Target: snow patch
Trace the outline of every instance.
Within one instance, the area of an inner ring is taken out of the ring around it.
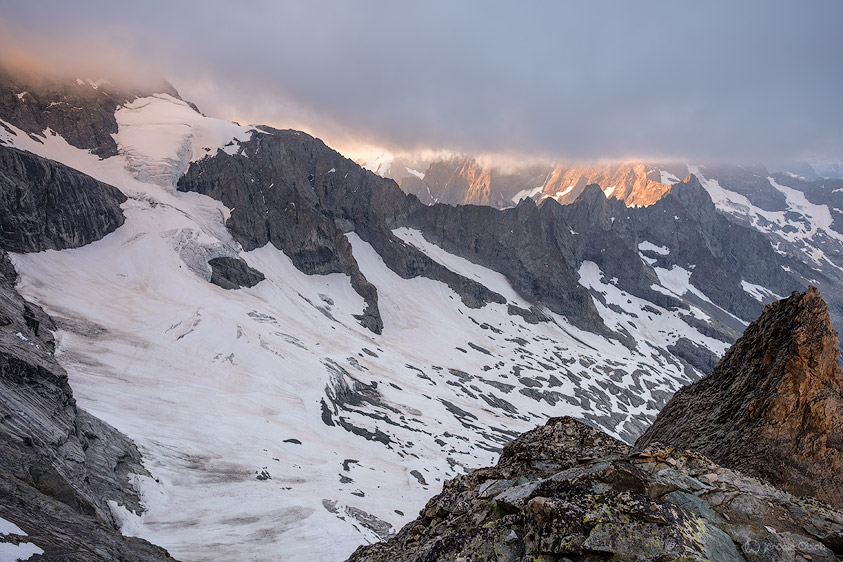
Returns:
[[[664,170],[660,170],[660,183],[667,185],[673,185],[682,181],[674,175]]]
[[[530,189],[525,189],[520,191],[514,195],[511,199],[512,202],[516,204],[525,198],[533,198],[542,192],[544,186],[540,186]]]
[[[32,556],[43,554],[44,550],[32,543],[28,542],[19,542],[16,544],[5,541],[11,535],[19,537],[25,537],[29,535],[12,522],[0,517],[0,560],[11,562],[29,560]]]
[[[646,251],[655,253],[661,255],[665,256],[669,254],[669,248],[665,246],[658,246],[648,241],[643,241],[638,244],[638,249],[641,251]]]
[[[130,171],[141,181],[174,188],[176,182],[186,171],[190,162],[215,154],[217,150],[225,147],[237,149],[236,143],[247,141],[254,128],[241,126],[235,123],[203,116],[183,101],[166,94],[156,94],[150,97],[139,98],[117,110],[115,114],[119,129],[115,137],[121,154],[125,157]]]
[[[742,289],[760,302],[764,302],[766,300],[779,300],[784,298],[763,286],[750,283],[742,279],[741,283]]]
[[[21,536],[29,536],[22,529],[13,523],[1,517],[0,518],[0,535],[9,535],[11,534]]]

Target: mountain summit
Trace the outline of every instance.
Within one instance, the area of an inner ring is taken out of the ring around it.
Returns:
[[[794,494],[815,496],[838,507],[843,506],[843,374],[837,362],[839,343],[825,303],[814,286],[803,293],[794,292],[790,297],[767,306],[760,318],[751,324],[709,375],[676,393],[636,445],[645,447],[657,442],[698,451],[724,465],[761,477]]]

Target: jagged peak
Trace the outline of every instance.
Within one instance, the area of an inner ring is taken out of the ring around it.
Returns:
[[[573,203],[578,203],[593,204],[599,202],[604,202],[608,200],[602,188],[597,183],[590,183],[585,186],[580,194]]]
[[[750,325],[708,376],[676,393],[636,445],[643,446],[659,441],[667,444],[696,450],[727,466],[770,480],[774,484],[799,495],[811,495],[839,507],[843,505],[843,375],[837,362],[839,341],[830,319],[828,308],[816,287],[811,286],[803,293],[795,292],[790,296],[767,306],[760,317]]]
[[[690,173],[683,181],[672,185],[668,191],[664,195],[663,200],[667,198],[673,198],[683,206],[691,216],[702,223],[712,221],[716,211],[715,206],[711,197],[696,175]]]

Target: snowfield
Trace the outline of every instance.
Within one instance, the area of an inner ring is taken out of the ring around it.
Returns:
[[[78,249],[13,255],[21,294],[43,306],[58,324],[56,357],[66,369],[79,405],[124,432],[138,444],[151,476],[132,477],[147,511],[137,515],[112,502],[126,533],[146,538],[182,560],[344,560],[358,545],[385,537],[413,517],[450,477],[495,462],[504,443],[554,416],[571,415],[592,421],[615,436],[629,439],[650,422],[668,395],[701,375],[663,349],[683,337],[720,354],[727,345],[702,335],[674,313],[622,292],[590,261],[580,268],[580,283],[590,289],[607,326],[630,334],[636,348],[572,327],[563,317],[544,311],[551,321],[530,326],[500,303],[469,310],[447,285],[425,278],[404,280],[388,269],[373,248],[353,233],[348,235],[361,271],[378,289],[384,332],[374,336],[353,318],[365,306],[345,275],[307,276],[295,268],[289,258],[271,245],[244,253],[224,226],[230,210],[205,195],[175,192],[174,183],[192,161],[223,148],[230,151],[256,130],[204,117],[169,95],[139,99],[118,111],[120,155],[102,161],[47,131],[41,142],[17,130],[0,131],[0,140],[71,166],[124,191],[126,224],[103,239]],[[518,307],[529,307],[502,275],[440,250],[410,228],[395,233],[450,269],[482,283]],[[211,284],[208,258],[238,255],[267,277],[253,288],[228,291]],[[661,290],[677,294],[693,291],[687,269],[657,270]],[[662,254],[663,248],[643,242],[640,250]]]

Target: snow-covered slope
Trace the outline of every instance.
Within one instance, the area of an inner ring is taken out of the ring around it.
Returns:
[[[616,436],[629,438],[644,428],[671,393],[700,374],[666,349],[682,338],[719,354],[727,345],[695,330],[675,311],[624,293],[590,261],[579,268],[580,284],[604,296],[597,309],[609,328],[630,333],[634,347],[572,327],[564,317],[544,311],[550,321],[532,324],[507,313],[507,305],[530,308],[500,274],[440,250],[412,229],[398,229],[395,234],[447,267],[503,295],[507,302],[469,310],[446,284],[426,278],[404,279],[392,272],[368,243],[349,233],[355,259],[368,280],[377,287],[384,328],[381,336],[362,328],[354,318],[365,306],[345,275],[307,276],[272,244],[244,253],[224,225],[231,210],[206,196],[176,192],[172,185],[190,162],[259,132],[202,116],[177,99],[162,95],[138,99],[117,111],[119,155],[104,160],[73,147],[49,132],[40,140],[10,127],[0,140],[73,167],[124,191],[126,224],[103,239],[82,248],[13,256],[21,293],[42,305],[59,324],[57,358],[67,370],[79,404],[136,440],[152,478],[135,478],[147,510],[139,517],[114,504],[124,523],[124,532],[149,539],[183,560],[299,559],[340,561],[359,544],[380,538],[409,519],[453,475],[493,462],[504,443],[551,417],[566,414],[590,420]],[[267,278],[252,288],[227,291],[209,283],[208,258],[238,255]],[[695,291],[685,277],[667,269],[658,290],[674,294]],[[699,308],[690,312],[702,321],[708,316]]]
[[[114,503],[126,532],[150,539],[183,560],[263,558],[342,560],[358,544],[382,537],[411,517],[448,477],[493,461],[504,442],[553,416],[567,414],[585,419],[628,441],[640,432],[675,389],[697,377],[707,361],[727,348],[721,333],[709,327],[722,321],[739,327],[743,320],[729,313],[696,268],[712,257],[682,250],[680,219],[672,210],[659,227],[625,227],[626,222],[650,220],[633,209],[582,205],[583,223],[605,221],[586,246],[570,243],[574,251],[598,252],[580,260],[575,279],[591,293],[598,317],[615,336],[575,328],[563,316],[539,309],[546,321],[532,324],[511,312],[536,306],[512,289],[505,276],[431,245],[417,229],[398,228],[394,234],[447,268],[503,296],[505,302],[471,310],[445,283],[426,278],[404,279],[392,271],[371,244],[353,232],[347,235],[361,273],[377,288],[384,332],[377,336],[357,323],[366,303],[344,274],[306,276],[272,244],[245,253],[225,226],[232,210],[203,195],[175,192],[174,185],[191,164],[218,151],[249,158],[240,146],[259,130],[205,117],[172,95],[160,94],[126,103],[116,112],[118,155],[104,160],[70,145],[52,132],[32,137],[10,125],[0,131],[0,141],[64,163],[122,190],[129,199],[123,206],[127,222],[113,234],[80,249],[14,256],[22,293],[41,304],[59,324],[57,357],[67,369],[80,404],[135,439],[152,477],[135,477],[147,510],[139,516]],[[835,207],[810,201],[804,193],[771,177],[768,181],[787,203],[786,210],[766,210],[703,176],[704,185],[719,207],[780,240],[779,250],[810,249],[812,265],[835,267],[836,258],[821,249],[841,241],[833,227]],[[240,257],[267,277],[254,287],[229,292],[210,283],[209,258]],[[645,265],[644,292],[627,279],[602,253],[619,256],[618,236],[634,237],[632,259]],[[758,276],[735,280],[737,291],[754,304],[778,297]],[[572,228],[564,228],[564,238],[585,238]],[[658,179],[677,179],[662,170]],[[730,289],[715,287],[721,297]]]
[[[732,176],[729,182],[715,179],[706,167],[694,166],[690,170],[698,176],[720,212],[739,223],[750,225],[768,238],[777,252],[791,261],[785,268],[794,275],[802,278],[804,283],[818,285],[829,302],[832,319],[838,327],[843,321],[843,230],[840,223],[843,216],[843,180],[820,179],[809,182],[788,174],[772,175],[764,172],[762,177],[746,169]],[[739,193],[741,186],[753,183],[781,200],[778,206],[762,206],[757,187],[746,195]],[[766,294],[767,289],[757,289],[745,283],[745,291],[757,296]],[[750,199],[755,194],[756,204]]]
[[[221,148],[230,153],[236,152],[239,142],[248,138],[250,129],[231,122],[204,117],[186,103],[168,94],[156,94],[150,97],[139,98],[119,108],[115,114],[119,129],[116,139],[120,153],[125,159],[127,167],[141,181],[164,186],[174,186],[176,182],[186,171],[189,163]]]

